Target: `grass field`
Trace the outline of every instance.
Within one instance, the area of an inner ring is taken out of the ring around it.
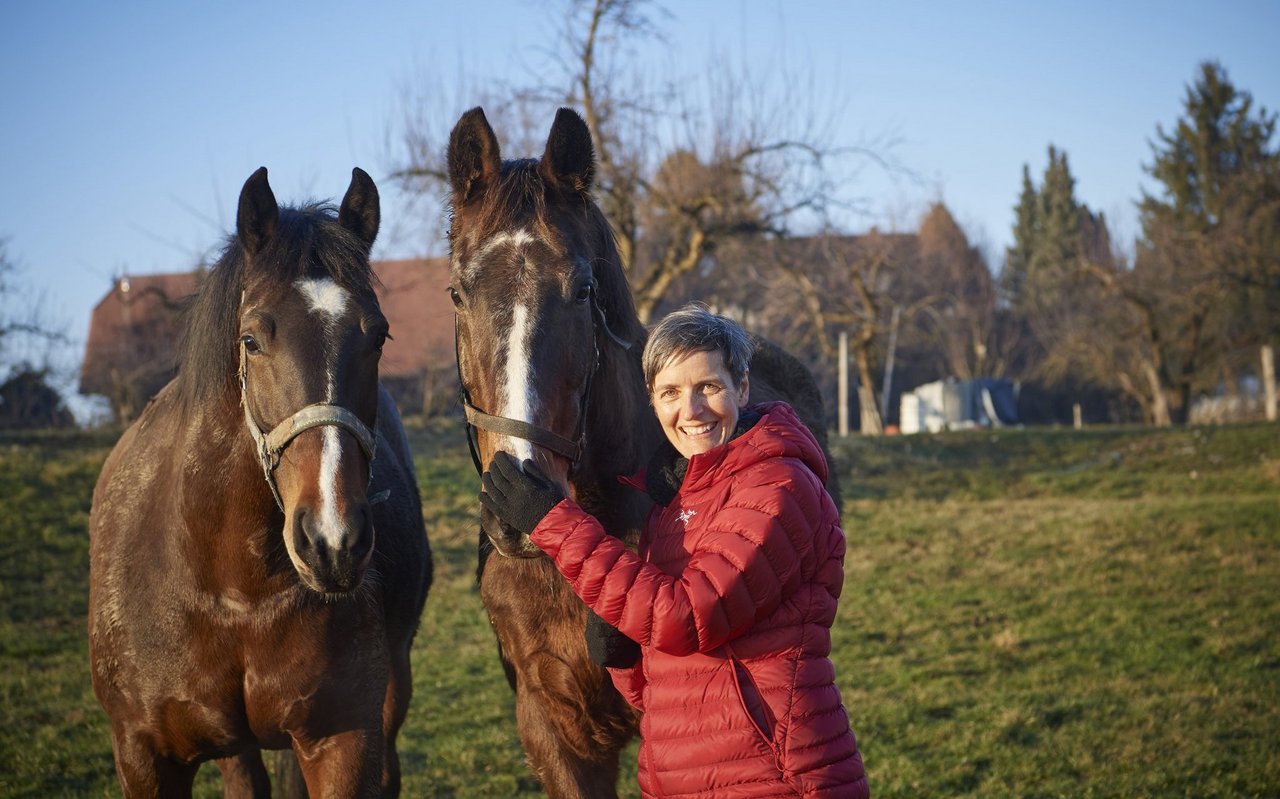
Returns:
[[[837,443],[849,544],[845,590],[834,636],[837,671],[877,797],[1278,797],[1280,787],[1280,425],[1204,429],[979,432]],[[117,796],[107,723],[90,690],[86,655],[87,522],[92,484],[114,437],[111,433],[0,435],[0,599],[0,797]],[[515,736],[512,704],[475,586],[474,475],[457,426],[411,430],[438,569],[415,647],[415,698],[401,742],[406,796],[468,797],[536,795]],[[215,768],[202,769],[197,794],[219,795]],[[624,778],[624,796],[636,796],[631,769]]]

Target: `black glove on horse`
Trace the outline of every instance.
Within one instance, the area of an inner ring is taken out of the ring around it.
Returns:
[[[624,668],[632,666],[639,660],[641,654],[639,645],[634,641],[604,620],[589,608],[584,635],[590,659],[598,665],[615,668]]]
[[[488,470],[482,476],[483,491],[478,495],[482,504],[507,524],[527,534],[532,532],[541,520],[565,497],[561,489],[530,460],[524,460],[523,469],[509,453],[498,451]]]

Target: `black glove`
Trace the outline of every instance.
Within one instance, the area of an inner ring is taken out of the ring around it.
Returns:
[[[616,668],[624,668],[632,666],[639,660],[641,654],[639,645],[588,608],[588,612],[584,635],[589,656],[592,661],[598,665]]]
[[[523,469],[509,453],[498,451],[488,470],[482,476],[483,491],[479,495],[480,502],[505,523],[527,534],[532,532],[538,524],[565,497],[560,488],[540,471],[532,461],[524,460]]]

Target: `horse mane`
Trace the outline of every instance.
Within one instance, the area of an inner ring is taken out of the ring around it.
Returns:
[[[230,235],[218,260],[203,279],[182,314],[182,330],[178,348],[176,387],[185,407],[191,407],[212,395],[237,391],[238,351],[236,343],[241,296],[246,286],[247,258],[236,234]],[[332,204],[316,202],[296,207],[282,207],[274,235],[256,257],[255,272],[285,287],[306,276],[318,273],[328,276],[345,289],[364,296],[373,292],[378,279],[370,267],[366,243],[338,223],[336,209]]]

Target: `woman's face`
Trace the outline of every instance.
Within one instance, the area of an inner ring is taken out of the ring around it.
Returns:
[[[737,424],[739,409],[746,406],[748,397],[748,381],[745,375],[740,384],[735,385],[719,351],[700,351],[676,358],[656,373],[651,400],[657,417],[667,437],[681,455],[687,458],[706,452],[729,441]]]

